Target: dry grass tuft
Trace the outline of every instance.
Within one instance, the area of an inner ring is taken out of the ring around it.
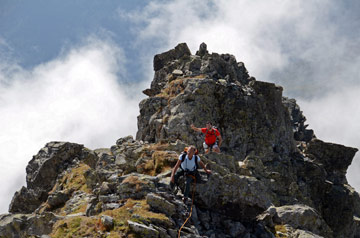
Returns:
[[[82,163],[80,163],[77,167],[73,168],[70,173],[68,173],[61,179],[60,183],[62,184],[63,188],[63,189],[76,191],[80,190],[86,193],[92,193],[91,189],[87,187],[86,182],[86,180],[84,176],[85,171],[86,171],[91,168],[86,164]]]

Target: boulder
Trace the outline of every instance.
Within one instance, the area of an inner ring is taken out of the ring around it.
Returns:
[[[105,229],[106,231],[110,231],[114,226],[114,219],[111,217],[106,215],[102,215],[101,218],[101,223]]]
[[[153,65],[154,67],[154,71],[158,71],[159,70],[167,64],[174,60],[179,59],[183,57],[189,56],[192,54],[191,53],[186,43],[179,43],[175,48],[164,53],[155,55],[154,57],[154,61]]]
[[[293,232],[292,233],[292,237],[297,238],[326,238],[323,236],[321,236],[313,233],[309,231],[297,229]]]
[[[291,121],[293,127],[294,135],[294,139],[298,141],[302,141],[307,142],[311,141],[315,136],[314,131],[310,129],[306,129],[308,125],[305,125],[306,118],[303,114],[303,113],[300,109],[299,105],[297,104],[295,99],[290,99],[286,97],[282,97],[282,101],[284,105],[288,110],[290,115]]]
[[[81,191],[75,191],[72,195],[70,199],[68,200],[67,201],[64,206],[64,211],[67,215],[70,214],[81,213],[85,214],[86,210],[87,204],[89,204],[93,197],[92,195],[85,193]]]
[[[115,163],[116,167],[122,170],[126,173],[130,173],[136,171],[136,167],[135,165],[137,161],[143,153],[144,148],[142,143],[138,141],[135,141],[132,136],[126,136],[128,137],[121,138],[117,140],[116,145],[112,146],[111,149],[111,156],[109,155]]]
[[[52,226],[54,225],[57,220],[61,219],[61,217],[57,216],[52,213],[46,213],[39,215],[31,214],[8,214],[0,216],[0,236],[3,237],[9,238],[28,237],[45,235],[50,234],[52,230]]]
[[[26,168],[27,175],[26,177],[27,187],[30,189],[39,188],[45,191],[50,191],[54,185],[58,174],[65,170],[72,160],[81,158],[81,155],[83,151],[83,145],[73,143],[65,142],[50,142],[35,155]]]
[[[89,165],[90,168],[95,169],[97,162],[99,158],[96,153],[96,152],[86,148],[84,148],[80,159],[86,164]]]
[[[314,162],[320,164],[324,167],[328,174],[327,178],[334,183],[338,184],[342,184],[347,183],[346,176],[345,178],[347,168],[351,163],[354,156],[358,149],[344,146],[339,144],[329,143],[324,142],[318,139],[312,139],[309,143],[305,151],[306,155],[314,159]]]
[[[225,227],[228,231],[229,235],[232,237],[241,237],[241,233],[242,235],[246,230],[246,229],[243,224],[242,224],[239,222],[229,220],[225,220],[223,223]]]
[[[33,212],[41,203],[46,201],[48,194],[55,184],[58,176],[75,160],[88,157],[88,155],[84,155],[84,146],[78,144],[66,142],[50,142],[35,155],[26,168],[27,176],[26,175],[27,188],[24,187],[19,191],[15,193],[9,208],[9,212],[26,213]],[[87,150],[85,154],[90,154]]]
[[[155,229],[145,225],[128,220],[128,222],[127,220],[130,230],[139,235],[142,237],[154,238],[158,238],[159,234],[159,231],[155,230]]]
[[[46,201],[48,205],[52,208],[56,208],[61,206],[65,204],[68,199],[70,198],[70,194],[66,191],[57,191],[59,192],[55,192],[49,195],[47,201]]]
[[[276,207],[276,214],[282,223],[283,224],[288,224],[296,229],[300,229],[307,230],[320,235],[328,238],[333,237],[333,232],[318,212],[314,209],[305,205],[296,204],[298,205],[289,205],[278,207]]]
[[[159,180],[157,179],[159,178],[135,173],[133,173],[128,175],[120,177],[121,183],[119,184],[117,188],[117,192],[121,199],[125,199],[129,198],[140,199],[144,198],[147,194],[151,192],[155,192],[156,188],[155,183]]]
[[[15,192],[15,193],[11,201],[9,208],[9,212],[14,213],[30,213],[36,210],[47,197],[47,193],[38,189],[27,189],[27,188],[23,186],[19,191]]]
[[[223,177],[215,173],[216,174],[211,175],[206,184],[200,184],[196,186],[197,204],[208,208],[212,210],[216,210],[225,212],[230,217],[244,221],[251,220],[264,211],[273,203],[273,195],[262,182],[253,177],[237,175],[232,173],[228,174]]]
[[[205,55],[209,54],[208,50],[207,49],[207,45],[203,42],[202,44],[201,42],[199,49],[196,53],[196,55],[200,56],[201,57],[205,56]]]
[[[177,69],[175,70],[171,73],[175,76],[182,76],[183,74],[183,72],[181,70]]]
[[[146,200],[150,207],[155,210],[165,214],[170,217],[176,213],[176,209],[175,205],[169,202],[165,199],[153,193],[150,193],[146,195]]]

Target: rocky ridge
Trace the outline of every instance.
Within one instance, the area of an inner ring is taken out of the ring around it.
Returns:
[[[321,141],[315,137],[313,130],[307,129],[306,120],[295,100],[283,97],[281,87],[271,83],[258,81],[249,75],[243,63],[237,61],[233,55],[209,53],[205,44],[201,44],[196,54],[192,55],[186,44],[182,43],[171,50],[154,57],[154,78],[149,89],[143,90],[148,97],[141,102],[136,139],[130,136],[121,138],[110,148],[90,150],[82,145],[66,142],[50,142],[36,154],[27,166],[26,186],[15,193],[9,208],[9,214],[0,215],[0,237],[178,237],[177,232],[188,216],[189,205],[182,202],[181,192],[174,194],[169,189],[170,170],[185,146],[193,144],[200,148],[204,137],[189,129],[192,123],[201,128],[209,120],[217,126],[223,137],[222,153],[205,155],[200,152],[201,159],[214,171],[208,178],[203,172],[203,183],[196,185],[192,217],[182,230],[181,237],[244,237],[248,238],[263,237],[330,237],[360,237],[360,196],[346,181],[346,171],[358,149]]]

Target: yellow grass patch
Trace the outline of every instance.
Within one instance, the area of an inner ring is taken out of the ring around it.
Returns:
[[[61,180],[62,186],[63,184],[63,189],[78,191],[78,190],[82,191],[86,193],[90,193],[92,192],[90,188],[88,188],[86,184],[86,180],[84,176],[85,171],[86,171],[91,168],[86,164],[82,163],[80,163],[77,167],[73,168],[70,173],[67,173]]]
[[[285,234],[287,234],[287,228],[283,225],[275,225],[275,237],[278,238],[286,238],[289,237]]]
[[[155,176],[163,172],[170,170],[176,163],[178,156],[178,155],[172,152],[166,151],[153,151],[151,159],[148,160],[143,164],[138,165],[143,168],[143,173],[148,175]]]
[[[56,238],[94,237],[105,238],[105,237],[118,238],[132,237],[136,238],[137,236],[131,233],[128,226],[127,220],[132,220],[139,223],[143,221],[132,217],[133,214],[137,214],[144,220],[149,221],[154,218],[169,222],[169,219],[163,214],[149,211],[150,207],[146,202],[146,200],[138,200],[128,199],[124,206],[117,209],[104,211],[95,217],[90,217],[82,216],[67,218],[56,222],[50,235],[51,237]],[[114,220],[114,227],[109,233],[103,232],[104,230],[99,221],[102,215],[111,216]]]

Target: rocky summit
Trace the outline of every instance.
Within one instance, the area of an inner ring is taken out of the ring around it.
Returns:
[[[91,150],[79,144],[67,142],[50,142],[31,159],[26,169],[26,185],[16,192],[9,207],[9,213],[0,216],[0,238],[37,237],[154,237],[158,238],[195,237],[222,238],[233,237],[256,238],[290,237],[299,238],[360,238],[360,196],[347,182],[346,171],[358,149],[322,141],[316,137],[313,130],[307,128],[306,119],[296,101],[282,96],[283,87],[271,83],[259,81],[250,76],[243,63],[237,61],[233,55],[210,53],[203,42],[194,56],[184,42],[171,50],[154,56],[154,78],[149,88],[143,91],[148,97],[140,102],[140,112],[136,137],[129,136],[118,139],[112,147]],[[192,186],[192,199],[186,202],[182,201],[183,181],[175,191],[169,187],[171,171],[185,147],[194,144],[199,150],[199,157],[213,173],[208,175],[200,169],[202,181]],[[202,145],[204,138],[202,134],[191,129],[190,124],[203,128],[208,120],[219,129],[223,141],[220,154],[213,152],[205,155]]]

